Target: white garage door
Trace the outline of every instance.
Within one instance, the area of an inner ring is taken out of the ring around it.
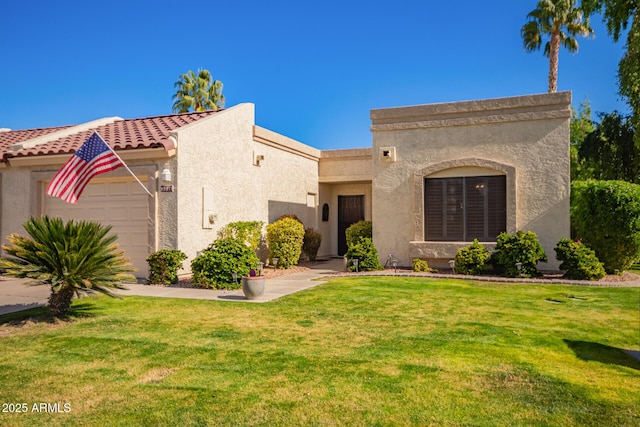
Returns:
[[[94,179],[85,189],[79,200],[77,205],[67,203],[58,198],[45,196],[45,205],[44,212],[51,217],[60,217],[64,219],[85,220],[97,221],[103,224],[112,226],[111,233],[116,234],[118,238],[117,242],[136,270],[134,274],[138,277],[147,277],[147,266],[146,259],[149,254],[148,232],[149,228],[148,213],[148,196],[144,190],[134,179],[121,179]]]

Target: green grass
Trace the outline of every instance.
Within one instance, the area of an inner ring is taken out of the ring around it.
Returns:
[[[399,425],[495,426],[499,425],[640,426],[640,362],[622,351],[640,349],[640,289],[473,283],[468,281],[370,277],[335,279],[325,285],[269,303],[259,304],[132,297],[117,301],[103,296],[76,301],[68,321],[51,321],[42,308],[0,317],[0,404],[27,403],[27,413],[0,413],[0,426],[131,426],[282,425],[286,426]],[[68,404],[69,413],[33,412],[33,403]]]

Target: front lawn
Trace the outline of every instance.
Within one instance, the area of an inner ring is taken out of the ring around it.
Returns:
[[[335,279],[319,287],[264,304],[130,297],[120,301],[101,296],[75,301],[69,321],[52,321],[42,308],[0,317],[0,426],[136,426],[275,425],[292,426],[393,425],[510,426],[515,425],[640,426],[640,363],[622,350],[640,350],[640,288],[605,288],[546,285],[508,285],[422,278],[352,277]]]

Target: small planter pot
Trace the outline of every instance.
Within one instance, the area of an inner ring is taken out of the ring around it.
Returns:
[[[244,294],[247,299],[252,300],[261,298],[265,292],[265,288],[266,280],[265,276],[242,276],[242,289]]]

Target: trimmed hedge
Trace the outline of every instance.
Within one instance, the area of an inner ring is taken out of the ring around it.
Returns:
[[[264,222],[260,221],[240,221],[229,223],[218,232],[219,238],[234,238],[246,244],[250,248],[255,251],[261,243],[262,233]]]
[[[602,262],[607,273],[620,274],[640,258],[640,185],[630,183],[622,181],[605,181],[588,180],[572,182],[571,219],[576,238],[581,240],[589,247],[593,249],[598,259]]]
[[[347,248],[354,244],[355,244],[359,241],[360,237],[368,238],[372,239],[372,222],[363,220],[353,224],[347,228],[345,232]]]
[[[243,276],[249,275],[250,269],[255,267],[259,261],[257,255],[243,241],[232,238],[223,238],[215,240],[212,245],[203,251],[201,255],[195,258],[191,263],[191,267],[193,274],[193,283],[199,287],[219,289],[235,289],[241,287],[239,278]],[[238,272],[238,282],[234,281],[231,273]]]
[[[490,255],[487,249],[475,239],[474,239],[471,245],[467,247],[459,249],[455,257],[455,268],[457,273],[468,275],[477,275],[485,271],[488,262],[490,258]]]
[[[367,271],[382,270],[383,268],[379,260],[377,250],[370,237],[359,237],[358,241],[349,246],[346,256],[348,260],[347,266],[350,271],[356,271],[356,268],[353,262],[353,259],[359,259],[358,271]]]
[[[598,280],[604,277],[606,273],[602,263],[598,259],[594,251],[580,242],[573,241],[570,239],[566,238],[560,240],[554,249],[556,253],[556,259],[562,262],[559,269],[566,271],[564,277],[571,279],[584,280]]]
[[[267,242],[270,252],[271,259],[278,258],[277,268],[284,269],[297,265],[301,254],[305,231],[302,223],[297,220],[290,217],[284,217],[271,224],[267,225]]]
[[[537,239],[537,235],[531,231],[517,231],[513,236],[503,231],[497,238],[496,251],[491,256],[490,261],[498,273],[508,277],[536,277],[540,276],[537,266],[538,262],[545,262],[548,260],[543,248]],[[519,272],[515,263],[523,263]]]
[[[306,254],[310,261],[316,261],[318,251],[321,244],[322,239],[322,235],[311,227],[306,229],[304,234],[302,250]]]
[[[178,283],[178,279],[177,270],[183,267],[182,262],[188,257],[182,251],[175,249],[165,249],[154,252],[146,258],[149,269],[149,274],[146,280],[146,284],[174,284]]]
[[[420,259],[415,257],[412,261],[412,267],[414,272],[430,272],[435,271],[429,267],[427,260]]]

